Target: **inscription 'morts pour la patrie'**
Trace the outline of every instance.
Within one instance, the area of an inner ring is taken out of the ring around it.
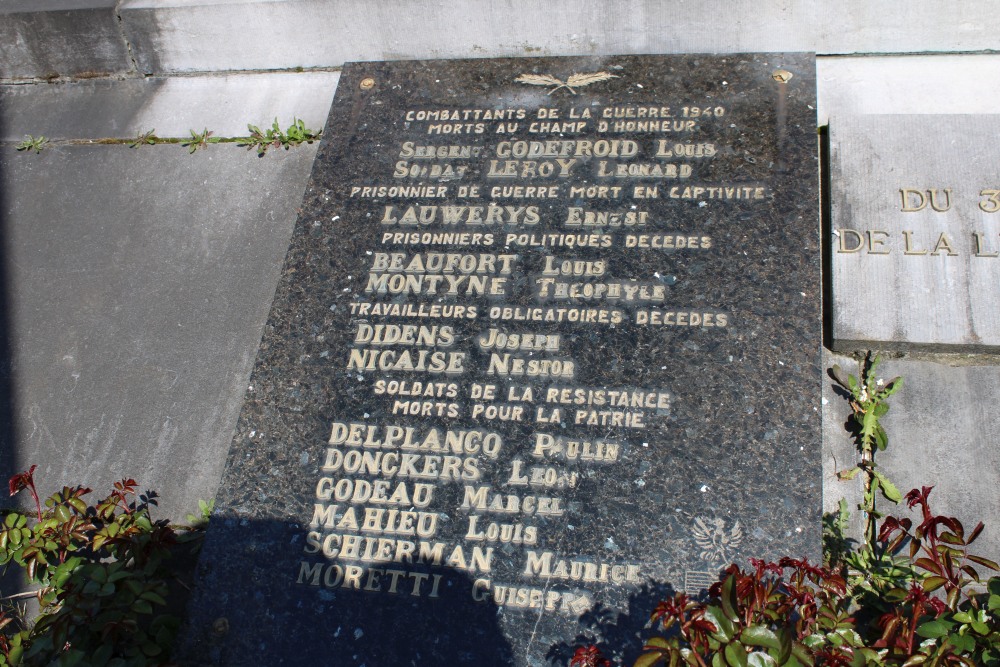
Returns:
[[[618,641],[644,625],[656,598],[672,587],[702,587],[730,559],[818,553],[820,502],[818,393],[820,329],[813,59],[807,55],[666,56],[351,64],[343,72],[248,390],[206,547],[185,650],[192,661],[238,665],[256,659],[292,664],[545,664],[584,631]]]

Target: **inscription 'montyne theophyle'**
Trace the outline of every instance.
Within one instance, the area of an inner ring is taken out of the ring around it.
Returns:
[[[337,653],[337,664],[545,664],[604,610],[620,614],[621,627],[642,627],[656,595],[703,580],[729,559],[818,551],[819,295],[813,62],[805,55],[747,55],[355,64],[345,68],[292,242],[230,456],[188,647],[224,665],[261,653],[304,663]],[[198,634],[213,614],[230,617],[226,636]],[[252,632],[264,623],[281,626],[263,641]]]

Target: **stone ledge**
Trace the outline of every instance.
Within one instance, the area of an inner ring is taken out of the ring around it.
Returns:
[[[216,136],[242,136],[247,134],[247,124],[268,125],[276,118],[285,129],[295,116],[312,129],[321,129],[325,123],[339,74],[335,72],[297,73],[236,74],[208,76],[85,81],[55,85],[32,85],[0,86],[0,110],[3,114],[0,130],[0,141],[19,141],[29,134],[56,140],[67,139],[128,138],[153,129],[162,137],[185,137],[192,130],[212,129]]]
[[[94,74],[156,74],[338,67],[349,61],[480,57],[770,51],[812,51],[822,55],[855,54],[954,53],[994,51],[998,45],[990,25],[981,18],[991,14],[992,6],[987,0],[971,0],[944,10],[933,0],[873,4],[860,0],[849,0],[839,7],[816,0],[794,0],[790,3],[713,0],[703,3],[666,5],[660,0],[554,0],[544,3],[516,0],[499,3],[428,3],[417,0],[400,0],[394,3],[360,0],[331,3],[320,0],[123,0],[117,12],[115,0],[90,0],[79,4],[68,0],[9,0],[0,11],[0,79],[25,79]]]
[[[303,119],[310,128],[322,127],[340,74],[336,72],[267,72],[164,77],[129,80],[92,80],[56,85],[0,86],[0,108],[6,108],[0,141],[20,141],[25,134],[42,135],[54,139],[85,139],[111,136],[128,137],[155,128],[160,136],[187,136],[188,130],[209,128],[221,135],[244,134],[247,122],[267,123],[277,116],[280,123],[290,123],[293,115]],[[838,116],[873,114],[994,114],[1000,107],[1000,91],[982,85],[982,80],[1000,80],[1000,54],[960,55],[940,54],[917,56],[818,57],[817,65],[818,124],[825,125]],[[926,86],[928,80],[936,81],[933,87]]]
[[[0,7],[0,79],[22,79],[64,77],[101,76],[126,73],[133,70],[126,43],[121,33],[114,0],[93,0],[89,2],[74,2],[70,0],[51,0],[40,2],[25,0],[15,0]]]
[[[813,0],[770,2],[715,0],[689,4],[656,0],[553,0],[542,3],[526,0],[487,3],[431,3],[415,0],[388,2],[353,0],[331,3],[320,0],[260,1],[123,0],[121,14],[140,70],[151,73],[226,70],[282,69],[338,66],[348,61],[481,57],[773,51],[811,51],[819,54],[965,52],[995,49],[998,43],[991,25],[982,18],[992,14],[992,5],[985,0],[957,4],[944,11],[935,0],[899,1],[873,4],[864,0],[830,3]]]

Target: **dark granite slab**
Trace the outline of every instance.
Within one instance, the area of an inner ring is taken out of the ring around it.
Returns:
[[[820,297],[813,56],[753,54],[365,63],[345,67],[251,379],[201,566],[201,578],[183,651],[189,664],[538,665],[566,660],[579,635],[635,655],[637,635],[659,597],[675,589],[701,590],[730,560],[795,554],[818,558],[820,542]]]

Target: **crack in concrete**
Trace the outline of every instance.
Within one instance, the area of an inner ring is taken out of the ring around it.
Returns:
[[[133,53],[132,45],[126,33],[123,16],[122,17],[121,7],[123,0],[117,0],[114,11],[117,22],[118,31],[125,45],[127,54],[131,65],[131,73],[136,76],[140,74],[137,62]]]

